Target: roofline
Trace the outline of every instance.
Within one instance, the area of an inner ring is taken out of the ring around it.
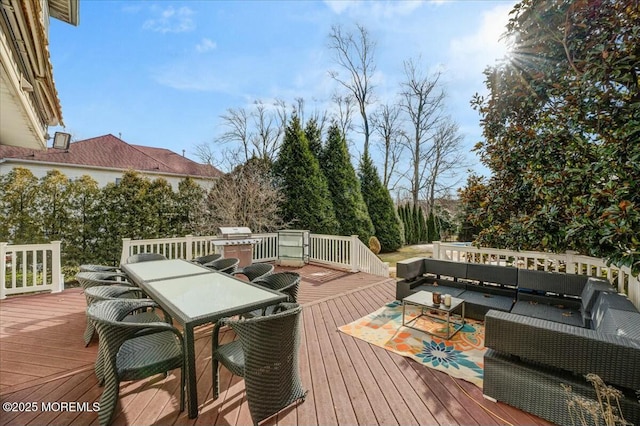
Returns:
[[[12,157],[10,158],[6,158],[0,159],[0,163],[22,163],[60,167],[66,167],[80,169],[89,169],[111,171],[125,172],[130,170],[134,170],[139,173],[146,173],[167,176],[198,179],[213,180],[219,178],[216,176],[190,175],[166,172],[161,171],[147,170],[125,169],[109,167],[99,166],[79,165],[71,163],[61,163],[48,161],[32,160]]]
[[[49,12],[50,16],[61,21],[69,24],[74,26],[78,26],[79,22],[79,0],[66,0],[67,5],[68,9],[68,13],[65,13],[49,3]]]

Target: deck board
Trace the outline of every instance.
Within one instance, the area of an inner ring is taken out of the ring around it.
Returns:
[[[346,273],[313,264],[297,270],[303,276],[298,298],[303,307],[301,330],[300,368],[303,385],[309,391],[305,401],[291,406],[263,422],[263,426],[311,425],[510,424],[545,425],[549,423],[507,405],[484,400],[481,390],[472,384],[427,368],[413,361],[340,332],[337,328],[376,310],[396,297],[394,281],[362,273]],[[99,402],[101,391],[92,368],[98,346],[95,338],[86,349],[82,338],[85,326],[85,299],[80,289],[68,289],[61,293],[11,297],[0,302],[0,402]],[[122,383],[113,425],[243,425],[252,423],[242,379],[220,367],[220,397],[214,401],[212,396],[211,325],[196,329],[196,369],[200,413],[197,419],[188,419],[186,413],[178,411],[180,374],[179,369],[166,376],[155,376],[146,380]],[[97,412],[43,412],[1,414],[0,425],[97,425]],[[235,338],[232,331],[223,329],[220,334],[224,342]]]

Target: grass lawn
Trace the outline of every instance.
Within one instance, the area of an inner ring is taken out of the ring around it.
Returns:
[[[418,245],[404,246],[397,251],[389,253],[383,253],[379,254],[380,259],[384,262],[388,262],[390,267],[391,268],[395,268],[397,261],[414,257],[432,257],[432,244],[422,244]]]

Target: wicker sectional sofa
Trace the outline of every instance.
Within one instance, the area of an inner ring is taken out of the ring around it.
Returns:
[[[626,297],[619,295],[607,280],[578,275],[529,270],[491,265],[479,265],[430,259],[414,258],[397,264],[397,275],[403,279],[397,282],[396,298],[400,300],[408,295],[421,290],[449,293],[465,299],[468,316],[485,320],[485,345],[488,349],[484,359],[484,395],[490,399],[501,401],[561,425],[574,423],[569,413],[567,395],[561,384],[571,385],[572,393],[597,403],[594,388],[584,379],[586,374],[595,373],[608,384],[622,391],[624,395],[620,402],[623,415],[628,422],[640,425],[640,395],[635,393],[640,390],[640,313]]]

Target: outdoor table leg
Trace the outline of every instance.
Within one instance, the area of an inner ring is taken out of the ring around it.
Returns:
[[[195,355],[195,343],[194,330],[193,326],[185,325],[184,330],[184,339],[186,359],[186,386],[188,417],[191,418],[197,418],[198,411],[197,388],[195,366],[196,368]]]

